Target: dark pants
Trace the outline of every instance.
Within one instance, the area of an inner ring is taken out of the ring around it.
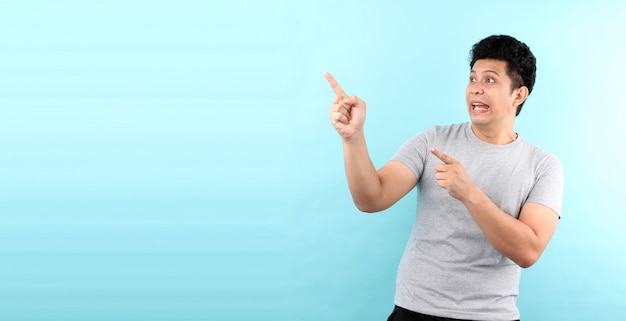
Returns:
[[[456,319],[426,315],[408,310],[401,307],[395,306],[392,312],[387,321],[470,321],[468,320],[464,320]]]

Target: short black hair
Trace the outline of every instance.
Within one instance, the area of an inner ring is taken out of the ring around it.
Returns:
[[[507,74],[512,80],[512,86],[511,90],[524,86],[528,87],[529,95],[532,92],[535,81],[536,73],[536,59],[528,46],[524,43],[508,35],[492,35],[474,44],[470,52],[470,68],[472,68],[477,60],[482,59],[495,59],[507,62]],[[524,103],[518,106],[516,117],[520,112]]]

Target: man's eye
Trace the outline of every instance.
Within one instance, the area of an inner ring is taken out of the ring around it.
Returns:
[[[471,77],[469,78],[469,82],[474,82],[477,80],[475,78]]]
[[[486,81],[488,83],[492,83],[496,81],[492,78],[487,78]]]

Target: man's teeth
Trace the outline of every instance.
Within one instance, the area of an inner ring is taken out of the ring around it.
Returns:
[[[473,109],[476,110],[483,111],[488,109],[488,106],[487,105],[477,104],[473,104]]]

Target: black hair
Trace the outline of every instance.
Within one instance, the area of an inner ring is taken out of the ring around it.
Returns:
[[[472,68],[477,60],[482,59],[495,59],[507,62],[507,74],[512,80],[512,90],[516,89],[522,86],[527,86],[529,94],[532,92],[535,81],[536,73],[536,59],[529,47],[525,44],[510,36],[504,35],[494,35],[484,39],[473,45],[470,54],[470,68]],[[517,107],[516,116],[520,114],[524,102]]]

